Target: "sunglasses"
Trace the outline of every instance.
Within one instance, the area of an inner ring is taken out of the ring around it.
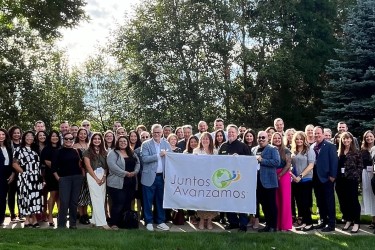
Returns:
[[[266,136],[259,136],[258,139],[261,140],[265,140],[266,138]]]
[[[86,127],[91,126],[88,124],[84,124],[81,126]]]
[[[144,139],[148,139],[149,137],[142,136],[141,138]]]
[[[64,138],[64,140],[69,141],[73,141],[75,139],[72,137],[68,137],[70,138]]]

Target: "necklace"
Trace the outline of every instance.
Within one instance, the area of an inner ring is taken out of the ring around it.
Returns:
[[[86,147],[82,146],[82,144],[80,142],[78,143],[81,147],[81,149],[86,149],[87,147],[87,145],[84,146]]]

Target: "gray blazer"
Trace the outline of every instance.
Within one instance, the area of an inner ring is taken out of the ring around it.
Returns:
[[[259,173],[261,184],[262,184],[264,188],[277,188],[278,186],[278,180],[277,176],[276,169],[280,164],[280,157],[278,151],[274,146],[268,145],[264,148],[264,149],[261,154],[262,160],[260,164],[260,173]],[[252,148],[252,152],[255,156],[259,147],[259,146],[255,146],[257,147]]]
[[[149,186],[151,186],[154,182],[158,165],[158,155],[156,151],[154,139],[150,139],[145,141],[144,141],[141,146],[141,156],[143,164],[143,168],[141,180],[142,185]],[[165,140],[161,140],[160,143],[160,148],[165,150],[171,152],[172,150],[169,143]],[[165,163],[165,157],[163,157],[162,160],[163,171],[164,173]]]
[[[121,189],[123,188],[124,179],[127,173],[128,173],[125,169],[125,161],[123,157],[121,157],[120,152],[119,150],[111,150],[108,154],[107,158],[107,162],[109,170],[109,173],[107,177],[107,186],[114,188]],[[138,157],[135,153],[134,156],[135,157],[137,162],[135,168],[134,172],[138,174],[140,167],[140,162]]]

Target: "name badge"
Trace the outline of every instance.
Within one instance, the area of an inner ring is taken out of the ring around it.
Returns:
[[[104,173],[104,169],[101,167],[98,168],[94,171],[96,176],[101,179],[103,177]]]
[[[374,169],[373,166],[367,166],[367,172],[373,172]]]
[[[344,174],[345,172],[345,168],[341,168],[341,173]]]

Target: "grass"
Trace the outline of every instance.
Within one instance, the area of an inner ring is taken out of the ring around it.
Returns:
[[[250,233],[246,234],[240,233],[221,233],[199,232],[186,233],[166,232],[150,232],[143,230],[131,230],[109,231],[94,229],[86,229],[70,230],[68,229],[58,230],[13,229],[15,230],[0,230],[0,249],[36,249],[128,249],[153,249],[168,250],[173,249],[177,250],[194,249],[214,250],[225,249],[293,249],[374,249],[375,247],[375,237],[371,236],[358,236],[354,237],[337,235],[300,235],[292,233],[274,233],[268,234]]]

